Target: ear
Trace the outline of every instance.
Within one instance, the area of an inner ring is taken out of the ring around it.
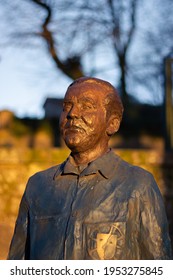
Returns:
[[[112,115],[109,119],[107,123],[107,127],[106,131],[108,136],[110,136],[117,132],[120,126],[120,122],[119,118],[115,115]]]

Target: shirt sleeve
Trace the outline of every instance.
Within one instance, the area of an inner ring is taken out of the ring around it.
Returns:
[[[152,175],[151,175],[148,186],[145,188],[143,193],[141,197],[141,220],[140,239],[141,255],[141,259],[158,259],[162,260],[167,259],[172,259],[171,244],[169,234],[168,225],[163,199],[158,187]]]
[[[10,246],[10,247],[7,259],[10,260],[20,260],[29,259],[29,237],[28,233],[29,217],[28,205],[24,194],[21,201],[19,209],[19,211],[15,226],[14,232]]]

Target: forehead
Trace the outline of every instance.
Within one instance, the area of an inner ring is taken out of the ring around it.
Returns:
[[[75,84],[68,88],[64,98],[65,100],[68,99],[81,100],[87,98],[87,99],[96,100],[102,100],[106,97],[107,93],[103,86],[95,84],[83,83],[81,84]]]

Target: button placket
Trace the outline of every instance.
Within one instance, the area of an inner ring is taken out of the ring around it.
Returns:
[[[71,217],[70,219],[73,224],[74,228],[74,237],[73,252],[72,252],[74,259],[80,259],[83,251],[82,231],[82,221],[80,217],[80,213],[78,209],[77,211],[77,202],[80,195],[80,193],[81,187],[79,178],[81,177],[78,177],[78,179],[77,190],[76,195],[73,201],[72,208]]]
[[[84,177],[80,177],[79,175],[79,181],[78,186],[79,188],[83,188],[86,187],[87,183],[86,182],[86,178]]]

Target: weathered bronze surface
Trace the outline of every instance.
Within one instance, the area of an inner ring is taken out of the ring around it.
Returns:
[[[94,259],[98,260],[147,259],[172,259],[171,248],[166,215],[162,197],[158,187],[152,175],[140,167],[133,166],[124,161],[108,148],[109,139],[119,128],[123,111],[122,103],[114,87],[105,81],[93,78],[80,78],[68,87],[64,100],[64,104],[60,122],[61,132],[66,144],[72,152],[64,163],[33,175],[29,180],[21,202],[15,229],[9,252],[8,259]]]

